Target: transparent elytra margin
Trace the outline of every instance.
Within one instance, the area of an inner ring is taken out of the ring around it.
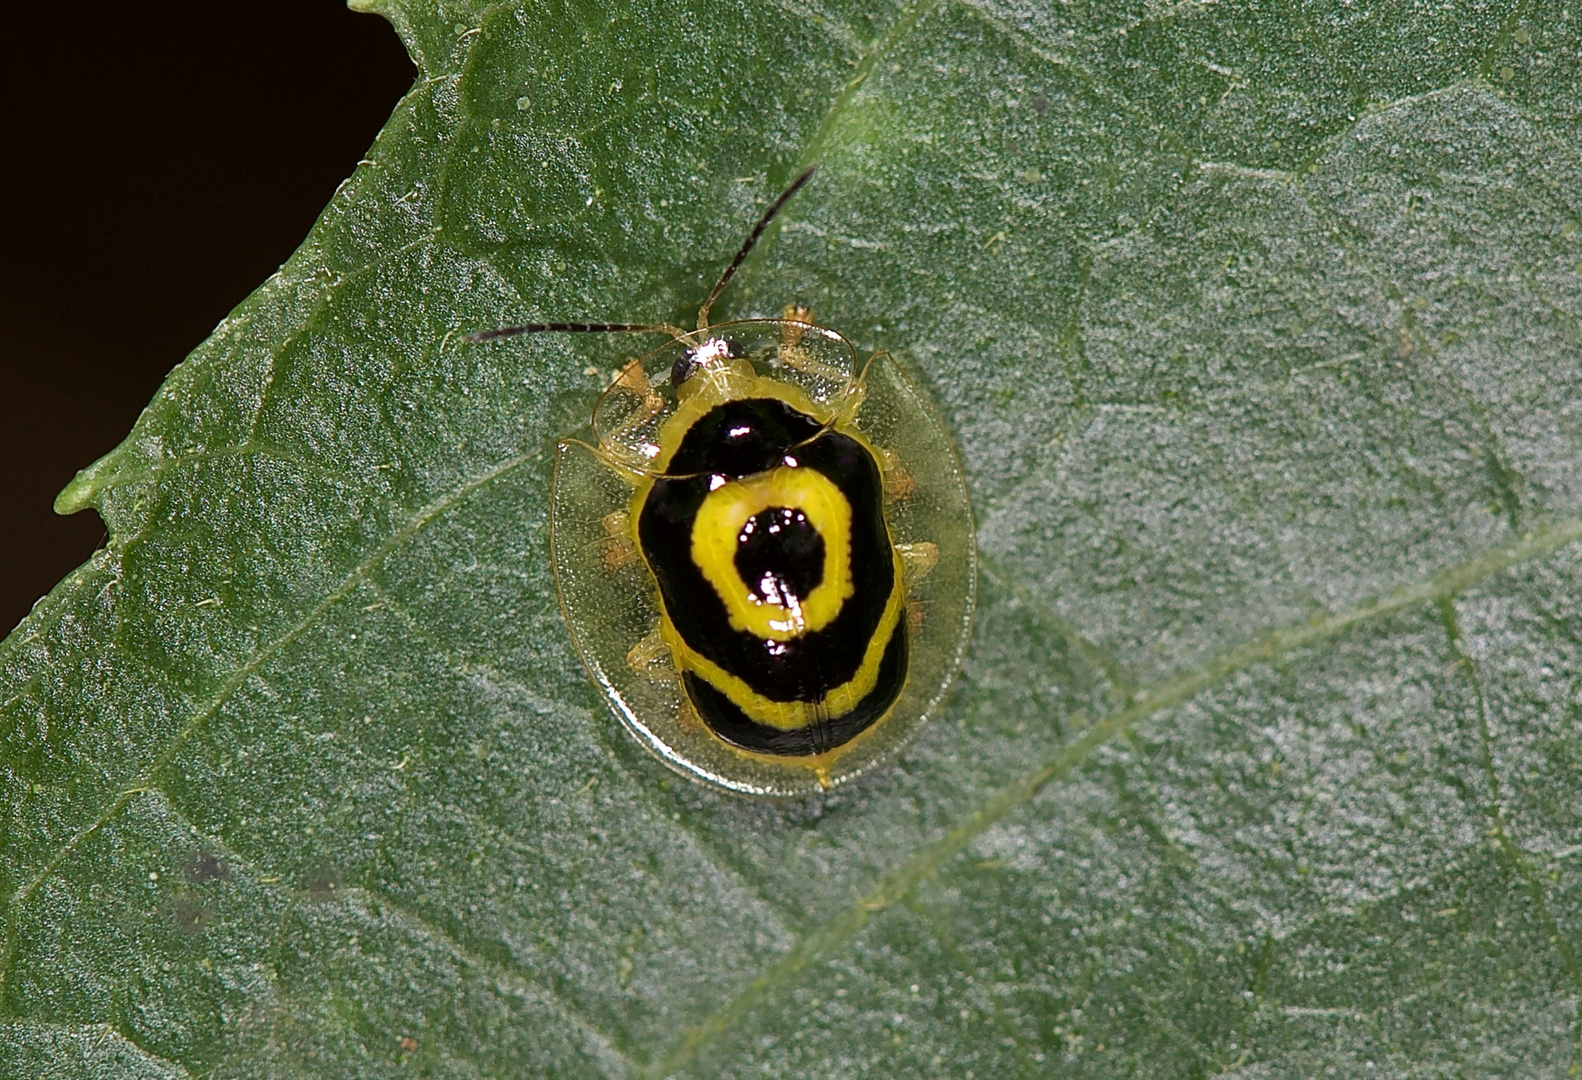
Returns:
[[[641,379],[630,369],[599,399],[592,424],[598,446],[567,438],[558,447],[552,504],[551,534],[557,589],[574,645],[612,709],[638,740],[668,765],[691,778],[734,792],[762,796],[799,796],[847,783],[889,761],[939,708],[960,666],[970,634],[975,592],[973,525],[964,478],[946,431],[919,389],[886,353],[877,354],[857,374],[853,345],[833,330],[782,320],[747,320],[719,325],[671,342],[638,362]],[[908,675],[900,696],[887,714],[855,739],[823,755],[781,758],[744,751],[716,737],[694,714],[675,671],[667,663],[633,664],[634,649],[651,636],[661,618],[657,587],[630,536],[611,529],[630,512],[634,491],[655,468],[664,422],[686,406],[669,379],[673,366],[716,338],[732,341],[735,358],[693,377],[721,379],[715,392],[735,395],[743,385],[789,384],[824,423],[861,437],[878,451],[893,498],[886,499],[885,518],[897,545],[936,545],[938,557],[930,571],[905,586],[911,629]]]

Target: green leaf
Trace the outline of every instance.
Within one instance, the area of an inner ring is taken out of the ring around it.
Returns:
[[[1553,4],[1027,4],[1014,0],[622,6],[367,2],[395,23],[422,69],[416,85],[300,251],[176,371],[124,444],[67,488],[59,507],[103,514],[110,545],[52,593],[0,648],[0,895],[5,905],[0,1072],[20,1076],[524,1076],[1563,1075],[1576,1068],[1582,991],[1582,271],[1582,11]],[[716,312],[761,315],[797,299],[868,348],[893,348],[937,399],[970,471],[986,570],[976,640],[950,707],[894,768],[852,789],[790,806],[720,797],[672,776],[624,736],[572,655],[550,582],[545,515],[554,439],[584,423],[599,385],[634,342],[542,339],[463,347],[462,332],[527,318],[686,320],[760,208],[802,164],[823,165]]]

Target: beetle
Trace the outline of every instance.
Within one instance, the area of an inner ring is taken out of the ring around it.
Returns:
[[[962,470],[943,425],[921,391],[885,351],[858,367],[853,343],[794,304],[777,317],[710,322],[710,310],[778,212],[812,177],[816,166],[801,173],[761,215],[699,310],[695,331],[660,323],[527,323],[469,334],[473,344],[538,333],[665,334],[668,342],[623,367],[594,405],[591,440],[567,437],[558,444],[551,507],[551,549],[560,603],[576,649],[613,711],[645,747],[690,778],[739,793],[785,797],[829,789],[879,767],[914,736],[949,691],[970,636],[976,582],[972,516]]]

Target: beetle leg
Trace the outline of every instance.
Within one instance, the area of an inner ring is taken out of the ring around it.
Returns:
[[[602,562],[606,569],[614,570],[630,564],[636,557],[636,551],[631,539],[629,514],[623,510],[617,510],[605,515],[602,522],[606,535],[600,544]]]
[[[632,410],[606,437],[618,440],[627,432],[644,426],[665,409],[667,402],[642,369],[640,360],[632,359],[616,373],[611,385],[610,390],[619,389],[631,399],[635,399]]]
[[[800,342],[805,330],[803,324],[814,325],[814,311],[808,307],[793,303],[785,306],[782,313],[782,349],[794,349]]]
[[[882,447],[877,449],[881,459],[885,501],[892,502],[909,497],[917,488],[916,482],[894,451]]]
[[[648,678],[660,681],[675,676],[670,649],[664,640],[658,624],[653,629],[631,648],[626,658],[629,667]]]
[[[836,384],[846,383],[851,379],[849,375],[813,358],[801,344],[806,329],[814,324],[814,314],[811,308],[795,304],[787,304],[782,312],[781,341],[777,355],[778,363],[797,371],[816,376]]]
[[[640,399],[643,409],[650,410],[649,416],[663,407],[663,399],[642,369],[640,360],[632,358],[616,374],[613,384],[634,395]]]
[[[919,542],[897,544],[896,548],[901,557],[903,566],[903,580],[906,585],[913,585],[928,575],[938,562],[939,554],[938,545],[932,542],[923,541]]]
[[[706,726],[698,715],[689,698],[684,693],[676,705],[678,726],[683,730],[693,732],[698,732],[706,730]]]

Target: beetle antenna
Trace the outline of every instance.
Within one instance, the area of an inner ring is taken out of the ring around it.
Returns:
[[[699,311],[697,330],[707,329],[709,310],[754,246],[770,222],[793,195],[806,184],[818,167],[816,163],[803,171],[767,209],[757,222],[730,264],[723,273]]]
[[[632,324],[547,322],[525,324],[476,332],[465,335],[463,340],[469,343],[481,343],[499,338],[529,334],[551,332],[586,333],[665,333],[675,338],[684,337],[686,332],[677,327],[667,324]]]

